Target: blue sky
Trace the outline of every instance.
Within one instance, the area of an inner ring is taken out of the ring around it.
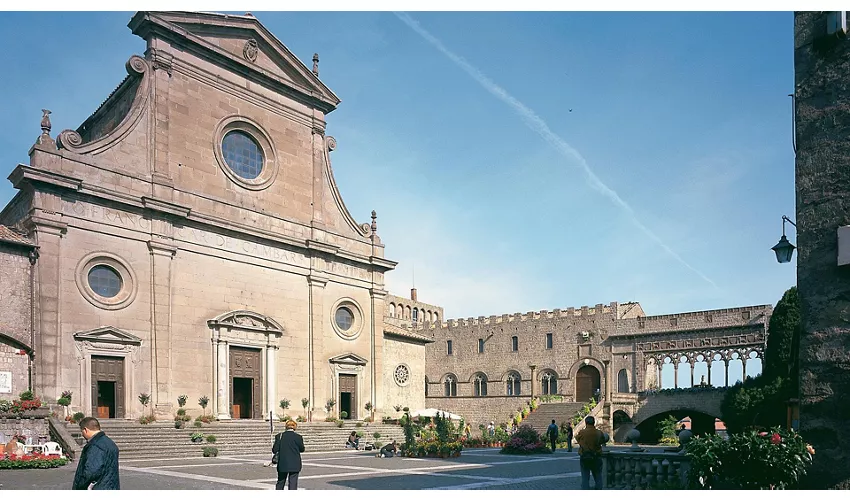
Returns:
[[[638,300],[649,315],[776,302],[796,280],[796,264],[778,265],[770,249],[781,235],[781,215],[794,216],[794,158],[792,149],[790,93],[793,87],[793,13],[410,13],[420,32],[392,13],[253,13],[308,66],[313,53],[319,52],[321,78],[343,101],[328,117],[328,131],[339,143],[331,157],[337,182],[350,211],[362,223],[375,208],[387,257],[400,263],[386,278],[391,293],[408,295],[414,269],[420,299],[443,306],[448,319]],[[28,149],[38,135],[42,107],[52,109],[53,133],[79,126],[126,75],[124,64],[130,55],[144,53],[145,43],[126,28],[132,12],[113,13],[0,13],[0,68],[0,164],[5,177],[17,163],[26,163]],[[15,194],[5,179],[0,186],[0,205]],[[549,132],[541,132],[540,121],[529,124],[529,111],[543,121]],[[581,159],[599,182],[593,187]],[[448,54],[464,58],[465,68]]]

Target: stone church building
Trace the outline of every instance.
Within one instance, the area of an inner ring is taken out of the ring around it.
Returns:
[[[0,215],[0,399],[11,399],[29,387],[50,403],[68,389],[74,394],[71,410],[104,418],[137,418],[144,412],[137,397],[148,392],[155,413],[171,416],[179,395],[188,395],[188,409],[196,415],[200,396],[209,396],[209,409],[217,419],[267,418],[283,398],[292,402],[288,414],[301,416],[304,397],[314,420],[344,412],[352,419],[367,418],[366,403],[372,403],[377,415],[396,415],[393,406],[434,407],[460,413],[473,421],[503,417],[534,394],[560,394],[575,401],[612,393],[632,393],[657,384],[664,357],[728,359],[761,355],[770,306],[647,317],[637,302],[446,322],[443,308],[419,301],[414,288],[409,298],[387,294],[383,276],[397,265],[385,257],[374,210],[369,221],[358,222],[346,208],[330,167],[335,138],[325,135],[326,117],[341,101],[319,78],[318,55],[308,68],[253,16],[139,11],[128,27],[147,42],[145,54],[128,57],[126,78],[78,128],[51,135],[50,111],[43,110],[40,135],[30,149],[29,164],[16,166],[8,177],[18,191]]]
[[[417,408],[423,405],[421,386],[410,381],[424,378],[424,336],[385,322],[384,274],[397,264],[385,258],[374,211],[370,221],[358,222],[347,209],[334,180],[330,157],[336,141],[325,133],[326,117],[341,100],[319,79],[318,56],[308,68],[253,16],[183,13],[138,12],[128,27],[148,43],[145,55],[128,57],[126,78],[78,128],[51,137],[50,111],[44,110],[41,135],[31,148],[29,164],[15,167],[9,178],[19,192],[2,212],[3,300],[0,328],[1,369],[14,383],[1,397],[17,397],[31,368],[33,390],[49,402],[66,390],[74,391],[73,409],[101,417],[126,418],[140,416],[139,393],[150,393],[157,413],[170,414],[179,394],[189,395],[189,409],[205,394],[216,418],[264,418],[285,397],[293,402],[289,414],[301,414],[301,398],[308,398],[315,416],[323,418],[326,401],[335,400],[334,413],[345,411],[352,418],[364,418],[367,401],[382,411],[387,399]],[[8,288],[33,307],[6,300]],[[35,281],[32,300],[28,298],[30,271]],[[39,256],[31,267],[28,255],[33,248]]]

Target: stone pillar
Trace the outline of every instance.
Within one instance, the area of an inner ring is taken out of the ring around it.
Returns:
[[[674,388],[678,388],[678,361],[674,361],[673,365],[674,367]]]
[[[850,134],[850,90],[846,81],[850,66],[850,42],[836,36],[818,39],[818,34],[823,34],[828,12],[795,12],[794,25],[796,109],[796,166],[797,280],[802,326],[798,351],[800,407],[800,432],[818,451],[801,487],[815,489],[850,488],[850,436],[847,430],[850,383],[850,265],[838,265],[838,228],[850,225],[850,212],[847,202],[850,197],[850,153],[847,148],[847,138]]]
[[[728,359],[724,359],[724,386],[727,387],[729,386],[729,376],[728,371],[729,365],[729,361]]]
[[[712,385],[711,378],[711,366],[712,362],[710,361],[708,362],[707,363],[707,370],[708,372],[707,381],[709,385]]]
[[[535,373],[536,365],[529,365],[530,370],[531,368],[530,388],[531,398],[533,399],[535,396]],[[574,395],[574,401],[575,399],[575,393]]]
[[[689,361],[690,369],[690,387],[694,387],[694,363],[693,361]]]
[[[317,391],[317,387],[323,387],[323,382],[327,376],[327,359],[321,359],[324,351],[324,295],[323,291],[327,282],[326,278],[315,276],[307,276],[308,288],[308,313],[309,317],[308,330],[308,397],[310,401],[308,413],[311,417],[314,410],[321,407],[322,403],[317,402],[318,393],[324,396],[323,388]]]
[[[152,340],[150,348],[152,352],[152,405],[157,415],[161,417],[170,415],[172,407],[172,353],[173,349],[171,331],[171,279],[173,258],[176,252],[176,248],[156,240],[149,240],[148,245],[151,257],[151,303],[152,319],[151,332]]]
[[[266,347],[266,373],[267,409],[265,414],[276,411],[277,406],[276,401],[277,397],[276,388],[276,375],[277,353],[277,347],[270,345]]]
[[[217,382],[216,386],[217,390],[216,395],[216,418],[220,420],[228,420],[232,417],[230,416],[229,381],[229,348],[227,342],[219,339],[216,339],[216,368]]]
[[[73,355],[70,351],[63,356],[61,321],[61,304],[62,240],[67,230],[66,224],[34,215],[35,232],[40,255],[36,265],[38,276],[37,309],[39,313],[37,335],[34,347],[37,367],[34,392],[45,399],[58,398],[61,392],[63,357]],[[91,387],[81,387],[81,391],[91,391]],[[83,408],[84,413],[89,413],[92,408]]]
[[[371,338],[370,342],[371,346],[370,374],[371,380],[371,400],[373,407],[373,415],[377,416],[377,412],[386,410],[383,405],[392,403],[382,401],[383,389],[383,323],[385,299],[387,292],[380,288],[370,288],[371,316]]]
[[[606,400],[609,402],[611,401],[612,389],[612,379],[613,381],[612,372],[612,365],[610,361],[606,360],[603,361],[605,370],[605,392],[604,392]]]
[[[747,375],[747,360],[746,358],[742,358],[742,366],[743,370],[742,375],[744,381],[746,381]]]

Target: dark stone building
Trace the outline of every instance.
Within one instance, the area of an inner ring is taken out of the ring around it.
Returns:
[[[808,481],[811,488],[847,488],[850,484],[850,438],[847,433],[847,423],[850,418],[850,327],[850,265],[839,266],[838,229],[850,224],[850,59],[850,41],[843,36],[829,35],[827,29],[829,17],[846,13],[796,12],[794,29],[795,43],[796,211],[798,234],[798,288],[802,306],[803,330],[800,342],[800,431],[815,448],[817,453]]]
[[[3,306],[0,316],[0,399],[15,399],[19,393],[28,389],[31,383],[30,375],[31,361],[33,354],[34,322],[32,269],[37,257],[37,248],[32,241],[19,232],[0,224],[0,302]]]

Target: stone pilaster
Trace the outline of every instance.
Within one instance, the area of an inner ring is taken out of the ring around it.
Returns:
[[[390,403],[383,401],[383,325],[386,291],[382,289],[374,288],[370,290],[371,327],[370,336],[370,353],[371,361],[370,365],[371,391],[370,399],[376,412],[384,414],[388,409],[383,406]]]
[[[269,345],[266,348],[266,377],[267,410],[264,415],[268,416],[276,410],[277,406],[276,374],[277,356],[278,347]]]
[[[67,225],[48,214],[33,217],[34,232],[39,249],[40,257],[37,262],[35,271],[38,277],[38,289],[37,296],[39,316],[34,349],[37,366],[34,383],[36,393],[43,398],[50,399],[58,397],[61,393],[62,376],[61,371],[63,357],[72,355],[72,352],[63,352],[61,322],[62,244],[62,240],[67,231]],[[88,387],[81,390],[90,390]]]
[[[324,301],[324,289],[327,282],[327,278],[315,276],[307,276],[308,296],[308,384],[310,404],[308,411],[312,415],[314,409],[321,408],[322,403],[315,400],[319,394],[324,395],[326,390],[324,383],[327,377],[326,368],[327,359],[323,359],[324,351],[324,316],[325,312]]]
[[[151,376],[152,386],[152,403],[158,415],[165,416],[171,414],[172,400],[172,348],[171,283],[173,258],[177,248],[157,240],[152,240],[147,243],[151,257],[151,346],[152,372]]]

